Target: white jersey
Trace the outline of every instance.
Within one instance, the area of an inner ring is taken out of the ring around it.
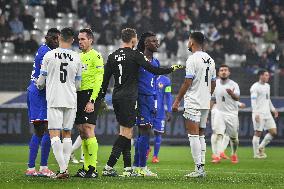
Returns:
[[[188,89],[185,95],[184,100],[184,106],[185,108],[196,109],[210,109],[211,91],[211,81],[216,79],[215,61],[214,63],[214,61],[206,52],[198,51],[194,53],[187,59],[186,66],[186,78],[190,78],[193,79],[191,87]]]
[[[226,89],[231,89],[234,93],[235,95],[240,96],[240,92],[239,85],[235,82],[232,80],[228,79],[225,81],[220,80],[222,79],[217,79],[216,82],[216,87],[213,96],[215,97],[216,101],[216,109],[221,112],[225,114],[234,115],[238,115],[238,108],[239,102],[234,100],[227,92]]]
[[[270,85],[267,83],[261,84],[263,83],[257,82],[255,83],[254,83],[250,89],[251,97],[252,112],[255,114],[257,114],[261,115],[265,117],[271,116],[271,111],[274,111],[275,109],[271,101],[270,96]]]
[[[55,107],[76,108],[77,106],[77,96],[76,91],[75,80],[81,78],[81,74],[82,66],[79,54],[76,52],[69,49],[57,48],[48,52],[47,52],[43,58],[43,61],[41,69],[41,74],[46,75],[46,91],[47,107]]]

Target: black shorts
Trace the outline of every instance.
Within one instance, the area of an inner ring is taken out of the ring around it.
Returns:
[[[116,117],[117,120],[120,125],[126,127],[131,128],[134,126],[136,119],[137,114],[136,111],[136,100],[119,99],[113,99],[112,101],[114,110]]]
[[[75,121],[75,124],[82,124],[87,123],[91,124],[96,125],[97,115],[98,115],[98,111],[100,104],[100,102],[96,101],[94,105],[94,112],[89,113],[85,112],[85,109],[86,105],[89,101],[92,94],[92,90],[85,90],[81,91],[77,91],[77,109]]]

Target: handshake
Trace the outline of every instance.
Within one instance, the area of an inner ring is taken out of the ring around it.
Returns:
[[[174,71],[181,69],[184,69],[185,67],[186,66],[178,65],[172,65],[171,67],[173,70]]]

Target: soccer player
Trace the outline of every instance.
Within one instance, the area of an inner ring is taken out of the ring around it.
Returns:
[[[147,166],[147,154],[150,141],[150,137],[151,129],[153,126],[153,120],[155,116],[157,107],[156,102],[157,95],[156,92],[156,75],[152,73],[147,71],[141,66],[139,69],[138,94],[138,99],[137,103],[138,107],[138,114],[136,124],[138,127],[138,136],[135,145],[135,150],[134,161],[133,165],[138,173],[142,176],[157,176],[157,174],[152,172]],[[157,52],[159,45],[158,40],[156,36],[153,32],[147,32],[142,34],[138,43],[137,48],[140,52],[144,54],[149,61],[150,64],[156,67],[160,67],[160,63],[157,59],[153,57],[153,53]]]
[[[102,84],[104,71],[104,66],[103,59],[100,53],[93,49],[94,36],[91,29],[86,28],[80,30],[78,35],[79,43],[79,47],[82,51],[80,55],[83,67],[82,71],[82,75],[81,88],[77,93],[78,97],[77,110],[75,124],[78,125],[79,130],[82,141],[82,146],[84,157],[84,164],[83,168],[78,170],[76,176],[86,178],[96,178],[98,175],[96,168],[98,148],[98,144],[97,140],[95,136],[95,128],[100,101],[96,100]]]
[[[183,67],[175,64],[169,68],[160,68],[152,66],[147,58],[141,53],[139,51],[133,50],[137,43],[137,35],[135,29],[127,28],[122,30],[121,35],[122,41],[123,43],[121,48],[109,55],[105,68],[104,78],[101,92],[98,99],[104,98],[107,90],[110,78],[113,74],[115,82],[112,99],[115,114],[120,126],[120,133],[113,146],[112,151],[103,172],[103,176],[118,176],[117,171],[113,168],[122,153],[123,154],[124,168],[123,176],[136,176],[131,166],[131,141],[134,123],[135,123],[136,113],[135,108],[138,95],[138,75],[140,66],[141,66],[148,71],[158,75],[167,74]]]
[[[184,83],[180,89],[178,94],[173,105],[173,111],[177,111],[181,101],[185,94],[184,103],[184,112],[185,124],[189,139],[190,143],[192,156],[194,160],[196,170],[184,176],[189,177],[205,177],[205,172],[204,168],[205,164],[205,154],[206,150],[205,135],[204,137],[208,113],[209,113],[211,96],[214,91],[216,83],[216,73],[214,60],[205,52],[202,51],[203,46],[204,42],[204,35],[200,32],[194,32],[190,34],[188,45],[188,49],[194,53],[187,59],[186,66],[186,74]]]
[[[154,140],[154,152],[152,160],[152,163],[158,163],[159,161],[158,155],[162,141],[162,134],[164,133],[165,123],[165,118],[168,123],[171,120],[172,104],[171,86],[171,82],[169,78],[163,75],[158,77],[156,81],[157,97],[157,112],[153,122]],[[166,102],[167,107],[167,111],[165,111],[165,107],[164,102]]]
[[[253,146],[254,158],[266,158],[267,156],[264,151],[266,146],[268,145],[277,134],[277,130],[275,121],[272,116],[271,111],[274,115],[274,119],[278,117],[278,112],[271,102],[270,95],[270,85],[268,84],[269,78],[269,74],[267,70],[261,70],[258,72],[259,82],[254,83],[250,89],[251,96],[252,114],[252,119],[254,127],[254,131],[255,131],[252,142]],[[259,145],[260,140],[263,130],[268,131],[261,143]]]
[[[31,80],[28,88],[27,89],[27,100],[29,121],[33,124],[34,129],[34,133],[29,144],[29,159],[28,168],[25,173],[28,176],[50,176],[54,174],[52,171],[48,169],[47,165],[50,149],[50,138],[47,127],[47,115],[46,94],[46,90],[38,90],[36,86],[36,81],[40,73],[40,68],[42,64],[42,60],[44,55],[49,51],[53,49],[58,47],[58,38],[60,31],[55,28],[50,28],[45,37],[46,43],[40,46],[36,54],[34,62],[33,69],[31,76]],[[35,166],[35,160],[36,160],[39,147],[41,144],[41,159],[40,168],[38,172],[36,171]]]
[[[67,169],[72,149],[71,131],[75,120],[77,104],[77,96],[76,92],[80,87],[81,74],[82,66],[79,54],[76,52],[70,49],[74,40],[74,33],[71,28],[63,28],[59,38],[59,47],[51,51],[47,52],[43,59],[43,63],[41,69],[41,74],[37,82],[39,90],[45,86],[45,79],[46,81],[46,91],[47,107],[48,127],[51,140],[51,144],[55,158],[59,166],[60,170],[56,175],[55,178],[61,179],[65,179],[69,177],[69,174]],[[60,136],[62,130],[62,142]]]
[[[224,150],[223,143],[223,138],[226,133],[229,136],[232,143],[233,150],[231,157],[231,162],[235,164],[238,163],[238,158],[237,154],[236,154],[239,142],[238,137],[239,124],[238,113],[238,103],[240,95],[240,91],[239,87],[237,83],[230,79],[229,80],[230,72],[229,67],[224,64],[219,67],[218,76],[220,77],[216,81],[216,86],[214,94],[215,99],[216,103],[216,109],[214,117],[214,124],[213,131],[216,135],[216,151],[213,157],[212,163],[219,163],[221,160],[221,154]]]

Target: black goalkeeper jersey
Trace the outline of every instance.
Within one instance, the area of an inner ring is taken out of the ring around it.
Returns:
[[[120,48],[108,56],[107,62],[105,66],[104,75],[101,92],[99,99],[104,98],[108,87],[109,81],[113,74],[115,82],[114,87],[112,99],[137,99],[138,95],[138,87],[139,67],[142,66],[146,70],[157,75],[170,74],[173,70],[173,68],[160,68],[152,66],[144,55],[140,52],[136,50],[129,48]]]

